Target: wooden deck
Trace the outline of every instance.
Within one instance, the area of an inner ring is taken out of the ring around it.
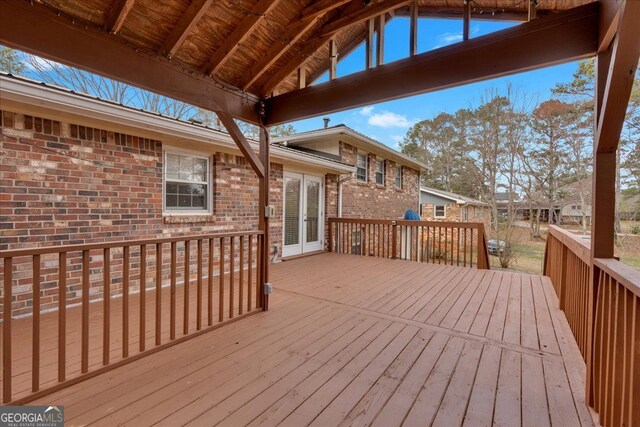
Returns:
[[[207,333],[39,399],[32,404],[64,404],[67,425],[229,425],[381,425],[440,425],[565,426],[594,425],[584,402],[584,363],[548,279],[535,276],[328,253],[289,261],[271,267],[275,290],[270,303],[271,309]]]

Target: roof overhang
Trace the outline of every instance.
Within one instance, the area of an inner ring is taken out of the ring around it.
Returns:
[[[64,121],[72,119],[80,123],[98,124],[107,129],[116,129],[120,131],[133,132],[137,135],[151,138],[166,142],[176,143],[193,142],[213,145],[225,151],[238,152],[237,146],[227,133],[191,123],[140,110],[55,87],[45,85],[24,79],[0,75],[0,109],[33,115],[42,115],[46,117]],[[272,159],[307,167],[312,167],[335,173],[351,173],[355,167],[327,159],[272,145],[271,152]],[[249,144],[257,152],[260,144],[256,141],[250,140]]]
[[[426,193],[455,202],[457,204],[462,205],[485,206],[490,206],[486,203],[481,201],[473,200],[466,200],[462,198],[454,197],[453,195],[445,193],[429,188],[421,187],[419,191]]]
[[[292,145],[303,145],[306,143],[325,140],[328,138],[335,140],[341,140],[362,149],[375,154],[380,154],[403,165],[419,170],[421,172],[428,170],[427,165],[393,149],[378,141],[356,131],[346,126],[332,126],[334,127],[325,128],[277,138],[272,141],[279,143],[286,143]]]

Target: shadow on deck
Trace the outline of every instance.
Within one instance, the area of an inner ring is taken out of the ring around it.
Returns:
[[[30,404],[64,405],[68,425],[217,425],[401,425],[555,425],[559,426],[594,425],[584,401],[584,378],[585,366],[548,278],[521,274],[327,253],[272,265],[272,279],[275,289],[270,310],[212,331],[44,397]]]

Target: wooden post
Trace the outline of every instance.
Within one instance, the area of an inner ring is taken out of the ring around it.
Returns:
[[[410,6],[410,37],[409,41],[410,45],[410,56],[414,56],[417,52],[418,36],[418,9],[417,0],[414,0]]]
[[[529,0],[528,3],[528,21],[530,21],[536,18],[537,16],[537,0]]]
[[[600,274],[600,270],[595,264],[595,258],[614,258],[615,193],[616,175],[616,153],[637,66],[640,55],[640,40],[637,36],[637,29],[640,24],[640,2],[621,2],[619,16],[613,42],[599,52],[596,58],[594,133],[592,188],[592,214],[590,284],[588,298],[588,310],[586,358],[587,373],[586,382],[586,401],[592,407],[594,403],[593,382],[593,361],[594,325]]]
[[[373,40],[375,31],[374,24],[374,19],[369,19],[367,22],[367,27],[366,50],[366,69],[370,69],[373,68]]]
[[[298,86],[299,89],[304,89],[306,86],[306,71],[304,65],[303,65],[298,68],[297,72]]]
[[[463,39],[464,41],[469,40],[470,28],[471,13],[470,0],[464,0],[463,21]]]
[[[384,41],[385,37],[384,33],[385,21],[385,14],[382,14],[376,17],[376,29],[378,37],[377,36],[376,51],[376,65],[379,66],[383,65],[384,61]]]
[[[329,72],[329,79],[333,81],[336,77],[337,69],[337,46],[336,42],[333,37],[329,42],[330,67]]]
[[[327,251],[332,253],[333,249],[333,222],[331,218],[329,218],[328,223],[328,247]]]
[[[269,232],[269,219],[266,215],[266,210],[269,203],[269,186],[270,164],[270,153],[269,155],[270,144],[269,127],[264,126],[260,126],[260,148],[259,157],[264,167],[264,177],[260,178],[259,183],[259,204],[260,208],[259,217],[259,227],[263,232],[260,264],[261,274],[260,293],[259,298],[262,303],[261,306],[264,311],[268,310],[268,295],[264,295],[264,284],[269,282],[269,249],[270,245]]]

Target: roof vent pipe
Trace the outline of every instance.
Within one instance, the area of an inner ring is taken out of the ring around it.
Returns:
[[[324,117],[326,118],[323,118],[324,123],[324,127],[325,129],[329,127],[330,118],[328,117]]]

